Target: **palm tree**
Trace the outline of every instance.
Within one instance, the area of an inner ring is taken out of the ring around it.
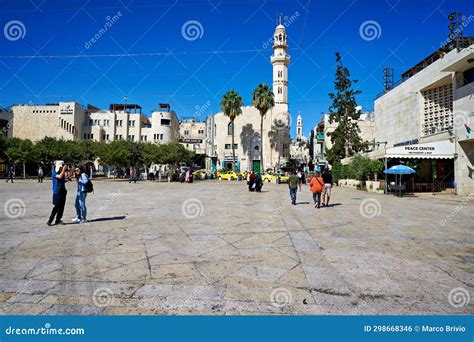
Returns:
[[[252,95],[252,105],[256,107],[259,110],[261,118],[260,125],[260,134],[261,138],[260,155],[261,170],[264,171],[263,152],[263,120],[268,110],[274,106],[274,95],[271,89],[267,84],[261,83],[255,89]]]
[[[243,105],[243,101],[241,97],[238,93],[233,90],[231,90],[224,94],[221,101],[221,108],[225,116],[229,117],[232,129],[231,134],[232,132],[232,153],[233,159],[232,164],[232,168],[235,172],[235,164],[236,156],[235,158],[234,129],[234,121],[236,117],[242,113],[241,108]]]

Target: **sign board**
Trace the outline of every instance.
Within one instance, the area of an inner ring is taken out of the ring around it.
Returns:
[[[417,158],[440,159],[453,159],[455,151],[455,143],[448,140],[440,141],[427,143],[415,144],[387,148],[386,153],[386,158]]]
[[[203,141],[202,139],[198,139],[184,138],[179,138],[179,142],[184,143],[196,144],[197,143],[202,143]]]
[[[74,109],[70,104],[66,104],[60,108],[60,114],[72,114],[74,113]]]

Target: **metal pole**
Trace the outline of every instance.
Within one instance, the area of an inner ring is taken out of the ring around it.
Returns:
[[[385,182],[384,193],[387,194],[388,192],[387,177],[388,179],[386,171],[384,172]],[[387,170],[387,157],[385,157],[384,160],[384,166],[385,170]]]

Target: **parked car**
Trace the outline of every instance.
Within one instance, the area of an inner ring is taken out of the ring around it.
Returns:
[[[200,170],[196,170],[193,172],[193,176],[196,180],[200,180],[209,179],[211,178],[211,174],[209,170],[205,169],[198,169]]]
[[[262,181],[266,182],[281,183],[287,183],[289,177],[287,176],[283,173],[279,173],[267,172],[262,175]]]
[[[233,171],[223,171],[225,172],[221,172],[218,177],[219,180],[237,180],[237,179],[240,175],[242,178],[242,175]]]

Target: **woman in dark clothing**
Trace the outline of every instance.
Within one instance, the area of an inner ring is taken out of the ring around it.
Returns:
[[[254,172],[252,170],[252,172],[249,177],[248,185],[249,191],[253,192],[255,190],[254,186],[256,178],[256,176]]]
[[[256,192],[261,192],[262,186],[263,186],[261,174],[259,172],[256,176],[255,181],[256,186],[255,187]]]

